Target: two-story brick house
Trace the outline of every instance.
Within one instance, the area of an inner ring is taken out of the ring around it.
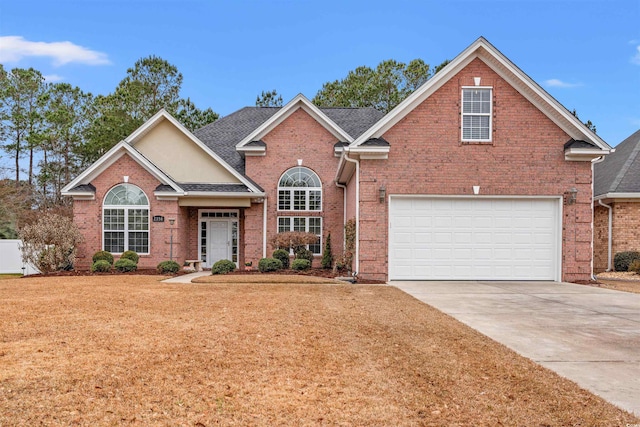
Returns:
[[[607,154],[611,148],[482,37],[387,115],[368,108],[319,108],[300,94],[282,108],[247,107],[191,133],[162,110],[65,187],[64,194],[74,197],[74,215],[85,236],[77,267],[88,268],[92,253],[103,248],[116,254],[128,249],[141,253],[140,266],[152,267],[164,259],[203,259],[207,267],[219,259],[230,259],[239,264],[272,255],[269,238],[283,230],[305,230],[319,235],[318,244],[309,246],[320,257],[324,240],[330,232],[335,253],[341,253],[345,221],[355,219],[357,238],[353,269],[366,278],[386,280],[437,279],[462,280],[566,280],[589,279],[592,269],[592,160]]]

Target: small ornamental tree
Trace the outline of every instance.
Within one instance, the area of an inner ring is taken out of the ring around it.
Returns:
[[[353,219],[348,220],[345,226],[345,250],[343,256],[343,265],[348,271],[352,271],[352,264],[355,251],[356,237],[356,226],[355,219],[351,218]]]
[[[327,269],[331,269],[333,266],[333,257],[331,245],[331,234],[329,233],[326,238],[322,257],[321,264],[322,268]]]
[[[287,232],[282,232],[277,234],[270,239],[270,242],[273,247],[277,249],[283,249],[288,250],[292,249],[295,254],[300,248],[304,248],[308,245],[317,243],[319,237],[313,233],[297,231],[289,231]]]
[[[77,227],[69,217],[45,212],[37,221],[22,228],[19,233],[19,238],[23,241],[21,249],[23,262],[32,264],[45,274],[55,271],[67,269],[72,269],[76,258],[77,245],[82,242],[83,238]]]

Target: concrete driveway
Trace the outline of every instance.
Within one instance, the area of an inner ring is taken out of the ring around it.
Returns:
[[[640,415],[640,295],[574,284],[551,282],[389,282],[394,286],[453,317],[543,366],[550,369],[622,408]]]

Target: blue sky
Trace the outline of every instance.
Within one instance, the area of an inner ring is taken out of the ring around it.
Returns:
[[[360,64],[375,67],[381,61],[390,58],[406,62],[419,57],[434,66],[457,55],[480,36],[484,36],[512,61],[570,110],[576,108],[581,119],[594,122],[601,137],[613,147],[640,127],[640,0],[434,1],[293,1],[216,1],[194,0],[155,1],[121,0],[54,1],[0,0],[0,61],[7,69],[35,67],[52,81],[65,81],[94,94],[106,94],[112,91],[137,59],[154,54],[177,66],[184,78],[181,96],[191,98],[199,108],[210,107],[221,115],[226,115],[246,105],[254,105],[256,97],[262,90],[276,89],[286,102],[300,92],[311,99],[325,82],[341,78]]]

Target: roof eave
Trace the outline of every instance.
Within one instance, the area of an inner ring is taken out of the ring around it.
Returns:
[[[186,191],[183,196],[187,198],[190,197],[203,197],[226,198],[248,198],[265,197],[266,194],[263,192],[224,192],[202,191]]]
[[[618,193],[614,192],[610,192],[608,193],[602,194],[594,197],[593,199],[594,201],[610,199],[640,199],[640,192],[622,192]]]
[[[609,154],[611,150],[606,150],[583,148],[569,148],[564,151],[566,161],[591,161],[595,159]]]
[[[73,198],[75,200],[95,200],[95,192],[89,192],[67,191],[61,191],[61,195],[64,196],[69,196]]]

